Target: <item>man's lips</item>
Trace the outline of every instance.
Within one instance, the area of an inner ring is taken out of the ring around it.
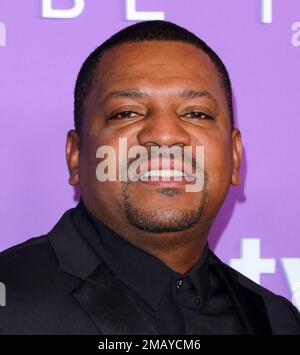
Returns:
[[[162,158],[154,160],[149,160],[140,165],[139,182],[149,184],[162,186],[167,187],[181,187],[195,179],[195,177],[191,175],[191,167],[187,167],[180,161],[172,159],[167,159]]]
[[[149,178],[145,180],[141,180],[137,181],[143,184],[150,185],[157,187],[164,188],[181,188],[185,186],[183,185],[190,183],[183,178],[180,182],[173,179],[175,178],[171,178],[170,177],[168,181],[164,181],[162,178],[158,178],[158,180],[154,181]]]

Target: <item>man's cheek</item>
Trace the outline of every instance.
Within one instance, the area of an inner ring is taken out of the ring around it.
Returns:
[[[231,162],[230,158],[227,153],[225,155],[223,150],[210,152],[206,150],[204,161],[204,167],[207,174],[207,178],[213,182],[218,185],[223,184],[229,184],[230,180],[231,172]]]

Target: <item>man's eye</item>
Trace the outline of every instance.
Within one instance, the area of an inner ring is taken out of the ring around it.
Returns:
[[[123,111],[118,113],[117,113],[110,117],[110,119],[125,119],[134,118],[134,117],[138,116],[138,114],[134,112],[130,111]]]
[[[191,111],[193,112],[189,112],[186,116],[186,117],[200,119],[200,120],[204,119],[208,119],[212,120],[215,119],[211,116],[207,114],[200,111]]]

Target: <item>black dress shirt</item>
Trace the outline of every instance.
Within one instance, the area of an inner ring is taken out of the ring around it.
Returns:
[[[207,244],[200,260],[187,272],[183,274],[175,272],[157,258],[132,244],[117,234],[93,216],[86,208],[81,200],[78,205],[82,212],[83,224],[81,219],[73,222],[82,230],[82,234],[93,248],[103,259],[115,276],[133,291],[134,300],[141,308],[149,321],[159,334],[183,334],[190,335],[213,334],[244,334],[244,328],[240,317],[227,291],[226,287],[210,268],[209,248]],[[84,223],[91,223],[97,231],[97,236],[84,232]]]

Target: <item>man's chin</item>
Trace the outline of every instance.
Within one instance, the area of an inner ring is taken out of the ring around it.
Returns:
[[[129,223],[138,229],[150,233],[171,233],[183,231],[189,229],[199,222],[205,211],[207,199],[207,192],[205,188],[201,191],[199,195],[194,194],[192,200],[190,194],[173,188],[163,188],[159,191],[146,191],[142,195],[139,190],[135,188],[134,184],[123,184],[121,189],[123,206],[125,214]]]
[[[125,213],[129,223],[140,230],[151,233],[171,233],[178,232],[190,229],[193,226],[198,223],[201,217],[202,211],[201,209],[194,210],[190,210],[168,209],[170,210],[162,209],[149,210],[134,208],[127,204],[125,207]]]

